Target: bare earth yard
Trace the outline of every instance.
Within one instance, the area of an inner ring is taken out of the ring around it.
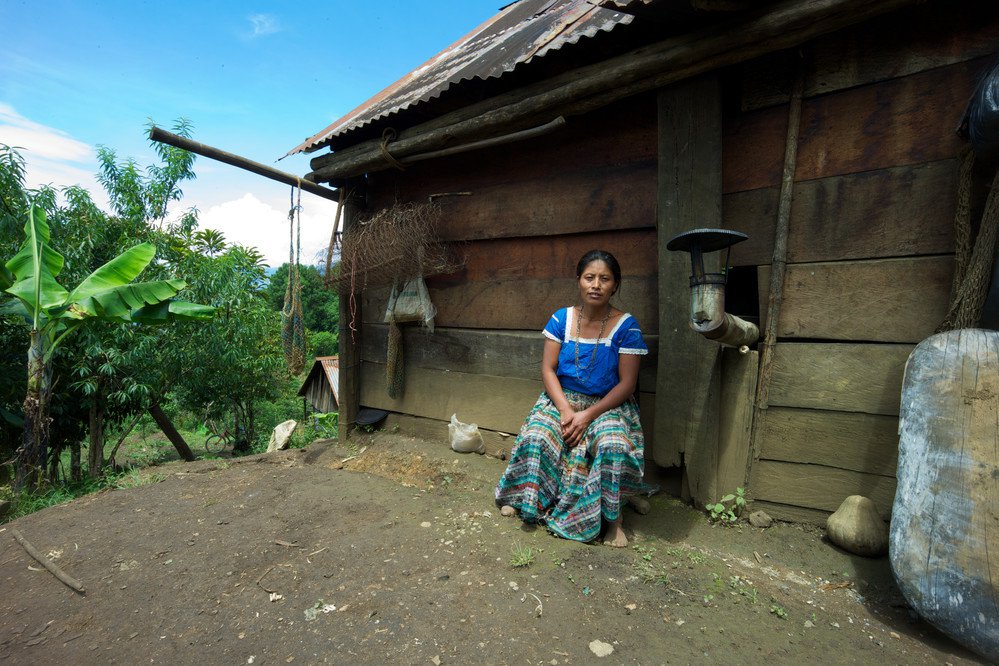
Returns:
[[[823,541],[820,530],[782,523],[768,529],[711,526],[704,515],[666,497],[653,497],[650,515],[625,514],[633,546],[625,549],[568,542],[499,515],[491,491],[505,464],[485,456],[455,454],[444,444],[381,432],[357,437],[350,451],[320,442],[303,449],[234,460],[166,464],[145,471],[159,481],[140,487],[97,494],[0,526],[0,661],[31,664],[240,664],[391,663],[414,664],[720,664],[962,664],[983,662],[911,615],[893,583],[887,559],[873,560],[850,556]],[[83,595],[72,591],[35,563],[10,535],[13,527],[87,588]],[[594,640],[610,645],[614,652],[600,659],[590,648]],[[515,552],[527,566],[511,565]]]

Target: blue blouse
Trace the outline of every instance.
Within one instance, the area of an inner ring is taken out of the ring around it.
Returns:
[[[626,313],[621,316],[611,331],[598,339],[591,338],[575,339],[577,310],[571,307],[561,309],[554,313],[543,331],[543,336],[561,344],[556,372],[563,389],[596,396],[604,396],[619,383],[618,361],[620,354],[646,355],[648,348],[642,336],[638,323],[632,315]]]

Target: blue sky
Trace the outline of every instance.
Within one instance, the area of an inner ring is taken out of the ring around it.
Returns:
[[[112,0],[0,0],[0,19],[5,39],[0,42],[0,142],[22,147],[29,164],[29,184],[85,185],[100,202],[104,198],[94,178],[96,146],[105,145],[146,165],[156,161],[143,129],[150,118],[165,128],[182,115],[193,122],[195,139],[295,174],[308,172],[308,155],[276,161],[281,155],[405,74],[498,12],[507,0],[371,0],[310,3]],[[183,207],[197,206],[203,225],[221,229],[228,239],[258,246],[272,264],[286,260],[288,187],[200,157],[196,165],[198,180],[185,185]],[[336,205],[303,193],[303,256],[327,243]]]

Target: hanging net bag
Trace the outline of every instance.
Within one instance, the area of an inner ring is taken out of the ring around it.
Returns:
[[[301,187],[298,189],[296,202],[296,188],[292,186],[289,216],[290,250],[288,279],[282,312],[282,329],[281,334],[287,368],[291,374],[296,375],[303,370],[306,351],[305,329],[302,308],[302,292],[299,266],[300,252],[300,233],[301,229],[300,212]]]

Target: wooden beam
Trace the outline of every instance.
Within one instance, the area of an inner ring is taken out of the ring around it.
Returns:
[[[782,306],[776,328],[778,338],[800,338],[856,341],[916,343],[933,334],[947,313],[954,263],[953,255],[860,261],[796,264],[788,265]],[[759,269],[759,283],[764,285],[770,268],[764,266]]]
[[[898,419],[893,416],[822,410],[772,407],[767,410],[766,418],[762,427],[760,459],[822,465],[861,472],[892,476],[896,473],[898,454]]]
[[[338,436],[341,443],[346,441],[352,428],[359,407],[360,391],[360,364],[359,341],[361,333],[362,313],[361,294],[343,293],[339,300],[338,326],[339,340],[339,364],[338,373],[339,395],[339,429]],[[344,203],[343,229],[346,234],[357,218],[358,212],[357,201],[352,197],[347,197]]]
[[[660,153],[658,205],[659,321],[660,348],[669,352],[660,354],[657,375],[654,461],[664,467],[680,465],[685,452],[692,495],[698,500],[714,494],[713,480],[718,441],[720,347],[690,329],[689,254],[666,250],[666,242],[677,234],[697,227],[721,227],[721,114],[720,85],[717,77],[707,77],[664,90],[659,95]]]
[[[737,487],[746,487],[751,460],[751,441],[754,411],[753,406],[757,380],[759,356],[755,350],[742,355],[736,348],[724,348],[722,356],[721,394],[717,476],[717,489],[720,494],[732,493]]]
[[[881,414],[895,416],[899,413],[901,384],[906,361],[914,346],[905,344],[819,343],[801,343],[779,342],[775,349],[769,405]]]
[[[896,488],[895,477],[861,473],[832,467],[760,460],[754,466],[751,483],[752,495],[755,499],[826,511],[835,511],[846,497],[853,495],[863,495],[873,500],[880,515],[885,519],[890,516]]]
[[[397,159],[416,153],[440,148],[533,122],[539,117],[585,113],[625,97],[652,90],[767,53],[796,46],[816,37],[908,5],[913,0],[815,0],[805,3],[795,0],[787,0],[762,10],[754,17],[738,23],[730,23],[674,38],[587,67],[579,68],[506,95],[501,95],[445,115],[433,121],[402,131],[389,148]],[[310,180],[325,182],[388,168],[379,140],[370,140],[313,160]]]
[[[310,193],[332,201],[339,201],[339,193],[335,190],[318,185],[305,179],[273,168],[246,158],[187,138],[154,126],[150,129],[149,136],[151,140],[166,144],[249,171],[258,175],[286,184],[296,186]]]

